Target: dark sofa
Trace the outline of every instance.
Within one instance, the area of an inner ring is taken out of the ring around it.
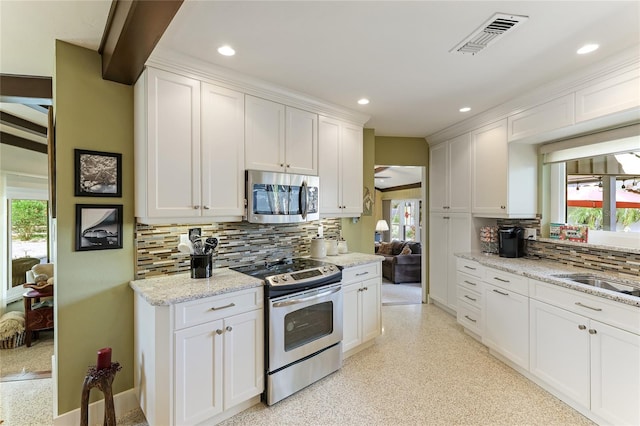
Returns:
[[[390,243],[381,243],[376,246],[376,253],[385,257],[382,263],[382,276],[394,283],[421,282],[421,245],[419,242],[403,241],[394,241]],[[402,254],[404,247],[408,247],[410,254]]]

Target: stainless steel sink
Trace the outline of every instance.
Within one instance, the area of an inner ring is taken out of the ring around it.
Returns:
[[[617,281],[604,278],[591,274],[565,274],[561,275],[555,275],[559,278],[564,278],[575,282],[605,289],[638,297],[640,297],[640,289]]]

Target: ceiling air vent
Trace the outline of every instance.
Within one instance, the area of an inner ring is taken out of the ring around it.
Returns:
[[[458,53],[475,55],[491,44],[495,42],[508,32],[512,32],[517,27],[528,20],[528,16],[512,15],[500,13],[496,13],[475,31],[449,51],[451,53]]]

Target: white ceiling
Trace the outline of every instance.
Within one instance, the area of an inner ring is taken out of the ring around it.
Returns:
[[[284,2],[206,1],[186,0],[160,42],[158,47],[170,49],[362,112],[372,116],[366,127],[375,129],[376,135],[425,137],[545,83],[599,61],[622,50],[640,48],[640,1],[472,1]],[[98,48],[111,1],[24,1],[0,0],[0,73],[53,75],[54,39],[58,38],[93,49]],[[453,54],[448,51],[496,12],[530,16],[527,22],[476,56]],[[577,56],[575,50],[586,42],[598,42],[602,47],[591,55]],[[222,57],[215,52],[221,44],[230,44],[238,51],[235,57]],[[371,98],[370,105],[360,106],[355,103],[361,97]],[[465,115],[457,111],[461,106],[470,106],[473,110]]]
[[[391,166],[374,174],[375,178],[374,187],[380,189],[384,189],[412,184],[421,183],[422,179],[422,167],[414,166]],[[376,166],[377,168],[382,166]]]

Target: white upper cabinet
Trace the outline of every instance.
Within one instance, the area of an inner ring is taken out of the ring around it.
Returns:
[[[314,175],[318,175],[318,145],[317,114],[312,113],[246,94],[245,127],[245,165],[246,169]]]
[[[640,106],[640,74],[637,68],[614,77],[601,81],[576,92],[576,122],[580,122],[608,115]]]
[[[352,217],[359,216],[362,212],[363,180],[363,131],[361,127],[330,118],[320,116],[319,121],[319,173],[321,189],[320,206],[321,217]]]
[[[575,95],[572,93],[541,105],[526,110],[508,117],[508,142],[522,140],[543,133],[573,125],[575,118]]]
[[[135,86],[135,131],[136,215],[142,223],[165,223],[169,220],[179,220],[185,223],[201,221],[203,217],[214,217],[218,220],[233,221],[242,219],[244,202],[244,94],[161,70],[147,68]]]
[[[430,210],[444,212],[469,212],[471,208],[471,139],[470,134],[464,134],[456,138],[431,148],[430,163]]]
[[[535,146],[523,144],[507,144],[507,119],[484,126],[471,132],[472,154],[472,212],[474,216],[503,218],[530,218],[535,217],[537,200],[537,155]]]

